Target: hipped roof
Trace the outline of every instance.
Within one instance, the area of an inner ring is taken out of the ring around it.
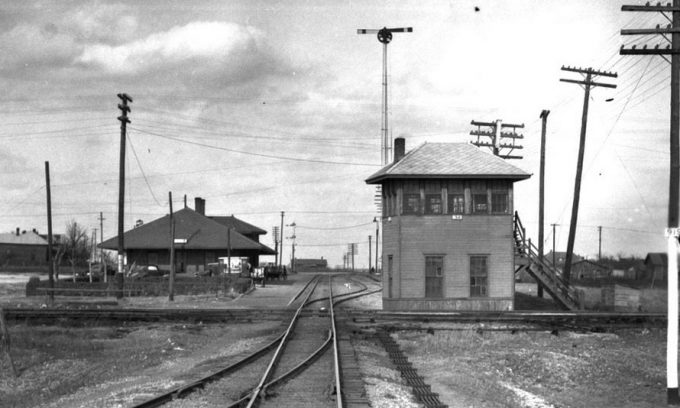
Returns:
[[[205,216],[200,214],[189,208],[185,208],[173,214],[175,225],[175,240],[186,240],[187,243],[175,244],[175,248],[188,249],[223,250],[228,248],[228,239],[229,237],[231,250],[252,250],[259,251],[261,255],[268,255],[275,254],[274,250],[258,242],[251,240],[235,230]],[[124,233],[124,249],[168,249],[170,245],[170,215],[160,218]],[[106,249],[118,250],[117,236],[104,241],[100,246]]]
[[[47,246],[48,242],[37,234],[31,231],[17,235],[14,233],[0,233],[0,244],[27,245],[42,245]]]
[[[235,230],[242,234],[255,234],[262,235],[267,233],[267,231],[241,220],[232,215],[230,216],[209,216],[207,217],[227,227]]]
[[[520,180],[528,178],[532,175],[509,163],[503,159],[480,149],[473,145],[464,143],[424,143],[406,154],[403,158],[384,167],[372,175],[365,182],[369,184],[378,184],[385,179],[424,178],[481,179],[501,179]]]

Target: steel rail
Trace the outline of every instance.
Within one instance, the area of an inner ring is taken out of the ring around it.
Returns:
[[[331,323],[333,339],[333,344],[334,364],[336,404],[337,408],[343,408],[342,388],[340,368],[339,351],[336,326],[335,321],[334,309],[333,292],[332,279],[329,275],[329,306],[331,318]],[[366,288],[364,285],[364,291]]]
[[[312,362],[322,355],[326,350],[330,344],[333,338],[333,333],[329,330],[328,338],[325,341],[317,350],[293,368],[266,384],[261,392],[266,392],[266,389],[276,385],[281,382],[297,373],[298,371]],[[231,404],[226,408],[236,408],[240,406],[252,397],[253,390],[239,400]]]
[[[307,302],[316,288],[319,280],[318,276],[314,278],[315,283],[300,307],[296,311],[275,352],[275,353],[259,383],[255,388],[249,401],[248,400],[247,408],[252,408],[266,383],[281,355],[284,346],[295,325],[302,310],[306,305]]]
[[[287,305],[289,306],[291,304],[300,297],[303,292],[304,294],[304,292],[314,280],[319,278],[320,276],[321,275],[316,275],[310,279],[302,289],[291,299]]]
[[[219,379],[239,369],[243,366],[251,362],[265,354],[280,342],[283,337],[283,333],[271,342],[253,353],[223,369],[207,376],[192,383],[178,387],[154,398],[133,406],[132,408],[153,408],[161,406],[176,399],[183,398],[195,391],[202,388],[206,385]]]

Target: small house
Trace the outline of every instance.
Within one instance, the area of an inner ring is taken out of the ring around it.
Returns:
[[[589,260],[583,260],[576,262],[572,263],[572,268],[571,272],[572,276],[576,279],[583,279],[587,280],[592,279],[604,279],[609,278],[612,274],[611,269],[606,266],[597,263]]]
[[[32,267],[46,268],[48,263],[48,244],[47,240],[41,237],[35,230],[29,231],[22,231],[17,227],[16,232],[4,233],[0,233],[0,268],[6,270],[19,267],[21,268]]]

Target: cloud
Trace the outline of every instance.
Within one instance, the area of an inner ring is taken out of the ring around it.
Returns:
[[[72,34],[77,40],[90,43],[95,42],[114,44],[130,40],[136,32],[138,26],[138,22],[136,16],[129,14],[126,6],[119,4],[98,4],[94,3],[79,7],[74,13],[70,13],[63,19],[62,24],[68,32]]]
[[[77,55],[79,50],[72,36],[66,33],[61,33],[55,24],[47,24],[40,26],[25,24],[21,24],[0,35],[0,48],[4,49],[0,56],[0,63],[4,71],[15,69],[19,67],[57,65],[61,65],[69,62]]]
[[[94,67],[106,73],[117,75],[131,75],[148,73],[158,69],[165,70],[189,63],[196,63],[190,69],[194,70],[217,64],[240,65],[253,65],[262,54],[259,44],[263,36],[262,32],[252,27],[223,22],[193,22],[184,26],[176,27],[164,32],[152,34],[145,38],[116,46],[101,43],[85,47],[84,51],[75,60],[80,64],[90,67]]]

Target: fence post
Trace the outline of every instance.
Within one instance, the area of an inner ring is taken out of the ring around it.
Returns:
[[[11,367],[14,377],[18,377],[17,371],[14,364],[11,356],[10,349],[11,343],[9,334],[5,320],[4,310],[0,307],[0,347],[2,347]]]

